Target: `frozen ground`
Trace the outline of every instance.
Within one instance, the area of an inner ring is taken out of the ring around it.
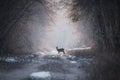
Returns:
[[[82,56],[78,58],[78,57],[70,55],[65,56],[63,55],[45,55],[41,57],[40,56],[32,55],[24,55],[24,56],[4,57],[0,57],[0,80],[86,80],[86,78],[90,75],[84,69],[93,63],[93,56]]]

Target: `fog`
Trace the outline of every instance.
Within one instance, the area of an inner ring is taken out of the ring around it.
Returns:
[[[73,22],[69,17],[70,10],[69,10],[71,6],[71,0],[67,1],[57,0],[59,1],[47,1],[46,4],[41,4],[38,2],[33,2],[23,13],[23,15],[16,24],[16,28],[15,29],[11,31],[9,38],[8,44],[9,48],[11,48],[15,49],[16,52],[22,52],[20,51],[27,52],[31,52],[46,51],[44,50],[49,51],[54,50],[56,46],[65,48],[66,49],[79,48],[92,46],[91,43],[90,37],[89,37],[88,33],[90,33],[90,31],[91,30],[87,29],[86,25],[89,26],[85,23],[85,19],[81,20],[80,20],[77,22]]]

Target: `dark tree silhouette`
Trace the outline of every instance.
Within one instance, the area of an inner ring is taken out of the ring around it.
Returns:
[[[10,49],[9,49],[8,45],[10,37],[10,34],[14,32],[19,35],[18,38],[20,35],[23,40],[23,42],[25,42],[27,47],[30,48],[31,51],[32,44],[31,41],[26,37],[29,36],[30,36],[30,32],[29,30],[25,31],[25,29],[22,31],[27,33],[23,33],[28,35],[22,35],[24,34],[17,31],[15,30],[19,27],[17,26],[16,26],[19,22],[24,16],[29,16],[25,14],[27,13],[26,12],[35,2],[41,4],[47,11],[48,9],[48,7],[44,5],[46,5],[48,3],[44,0],[18,0],[20,1],[12,0],[1,0],[0,3],[0,47],[1,45],[0,50],[0,54],[5,53],[7,52],[5,51],[9,52],[12,50]]]
[[[84,19],[86,23],[89,22],[92,24],[87,26],[89,27],[93,30],[92,35],[93,35],[92,37],[96,44],[97,49],[95,61],[95,65],[93,66],[92,64],[92,70],[89,71],[89,69],[88,70],[90,73],[91,77],[90,80],[119,80],[120,78],[119,76],[120,72],[120,68],[119,70],[120,64],[119,66],[120,58],[120,25],[119,20],[120,22],[120,7],[119,9],[120,1],[118,0],[85,0],[71,0],[73,1],[71,9],[70,17],[73,22],[76,22]]]
[[[91,27],[93,30],[93,36],[94,34],[93,38],[96,42],[99,49],[104,51],[105,50],[118,50],[120,46],[120,39],[119,35],[120,35],[119,33],[120,29],[119,24],[120,26],[119,21],[120,16],[119,13],[120,13],[119,10],[119,0],[108,0],[110,1],[102,0],[83,0],[85,1],[81,0],[71,0],[73,1],[71,9],[71,12],[69,16],[72,20],[73,21],[77,21],[83,19],[85,19],[86,22],[91,22],[92,26],[88,26]]]

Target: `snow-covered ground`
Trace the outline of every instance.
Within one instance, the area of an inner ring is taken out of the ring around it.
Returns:
[[[93,61],[93,57],[88,57],[86,56],[78,58],[79,57],[70,55],[63,58],[61,58],[65,56],[63,55],[46,55],[42,57],[37,56],[33,55],[23,55],[25,56],[4,57],[0,57],[0,80],[85,80],[86,77],[90,75],[84,70],[85,66],[89,66]]]

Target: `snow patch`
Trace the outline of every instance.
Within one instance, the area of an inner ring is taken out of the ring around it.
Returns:
[[[77,57],[72,55],[71,55],[67,56],[72,59],[75,59]]]
[[[52,55],[58,55],[58,52],[56,50],[52,50],[52,51],[47,52],[49,51],[38,52],[34,53],[37,54],[41,56]]]
[[[35,72],[31,74],[30,73],[30,77],[35,78],[41,78],[45,79],[46,78],[50,78],[51,76],[50,72],[47,72],[43,71],[41,72]]]
[[[70,61],[70,63],[73,63],[74,64],[78,62],[74,61]]]
[[[67,49],[70,50],[88,50],[92,48],[90,47],[84,47],[82,48],[77,48]]]
[[[6,58],[5,61],[8,62],[16,62],[16,59],[12,58]]]
[[[53,55],[58,55],[58,52],[55,50],[54,50],[50,52],[52,56]]]

